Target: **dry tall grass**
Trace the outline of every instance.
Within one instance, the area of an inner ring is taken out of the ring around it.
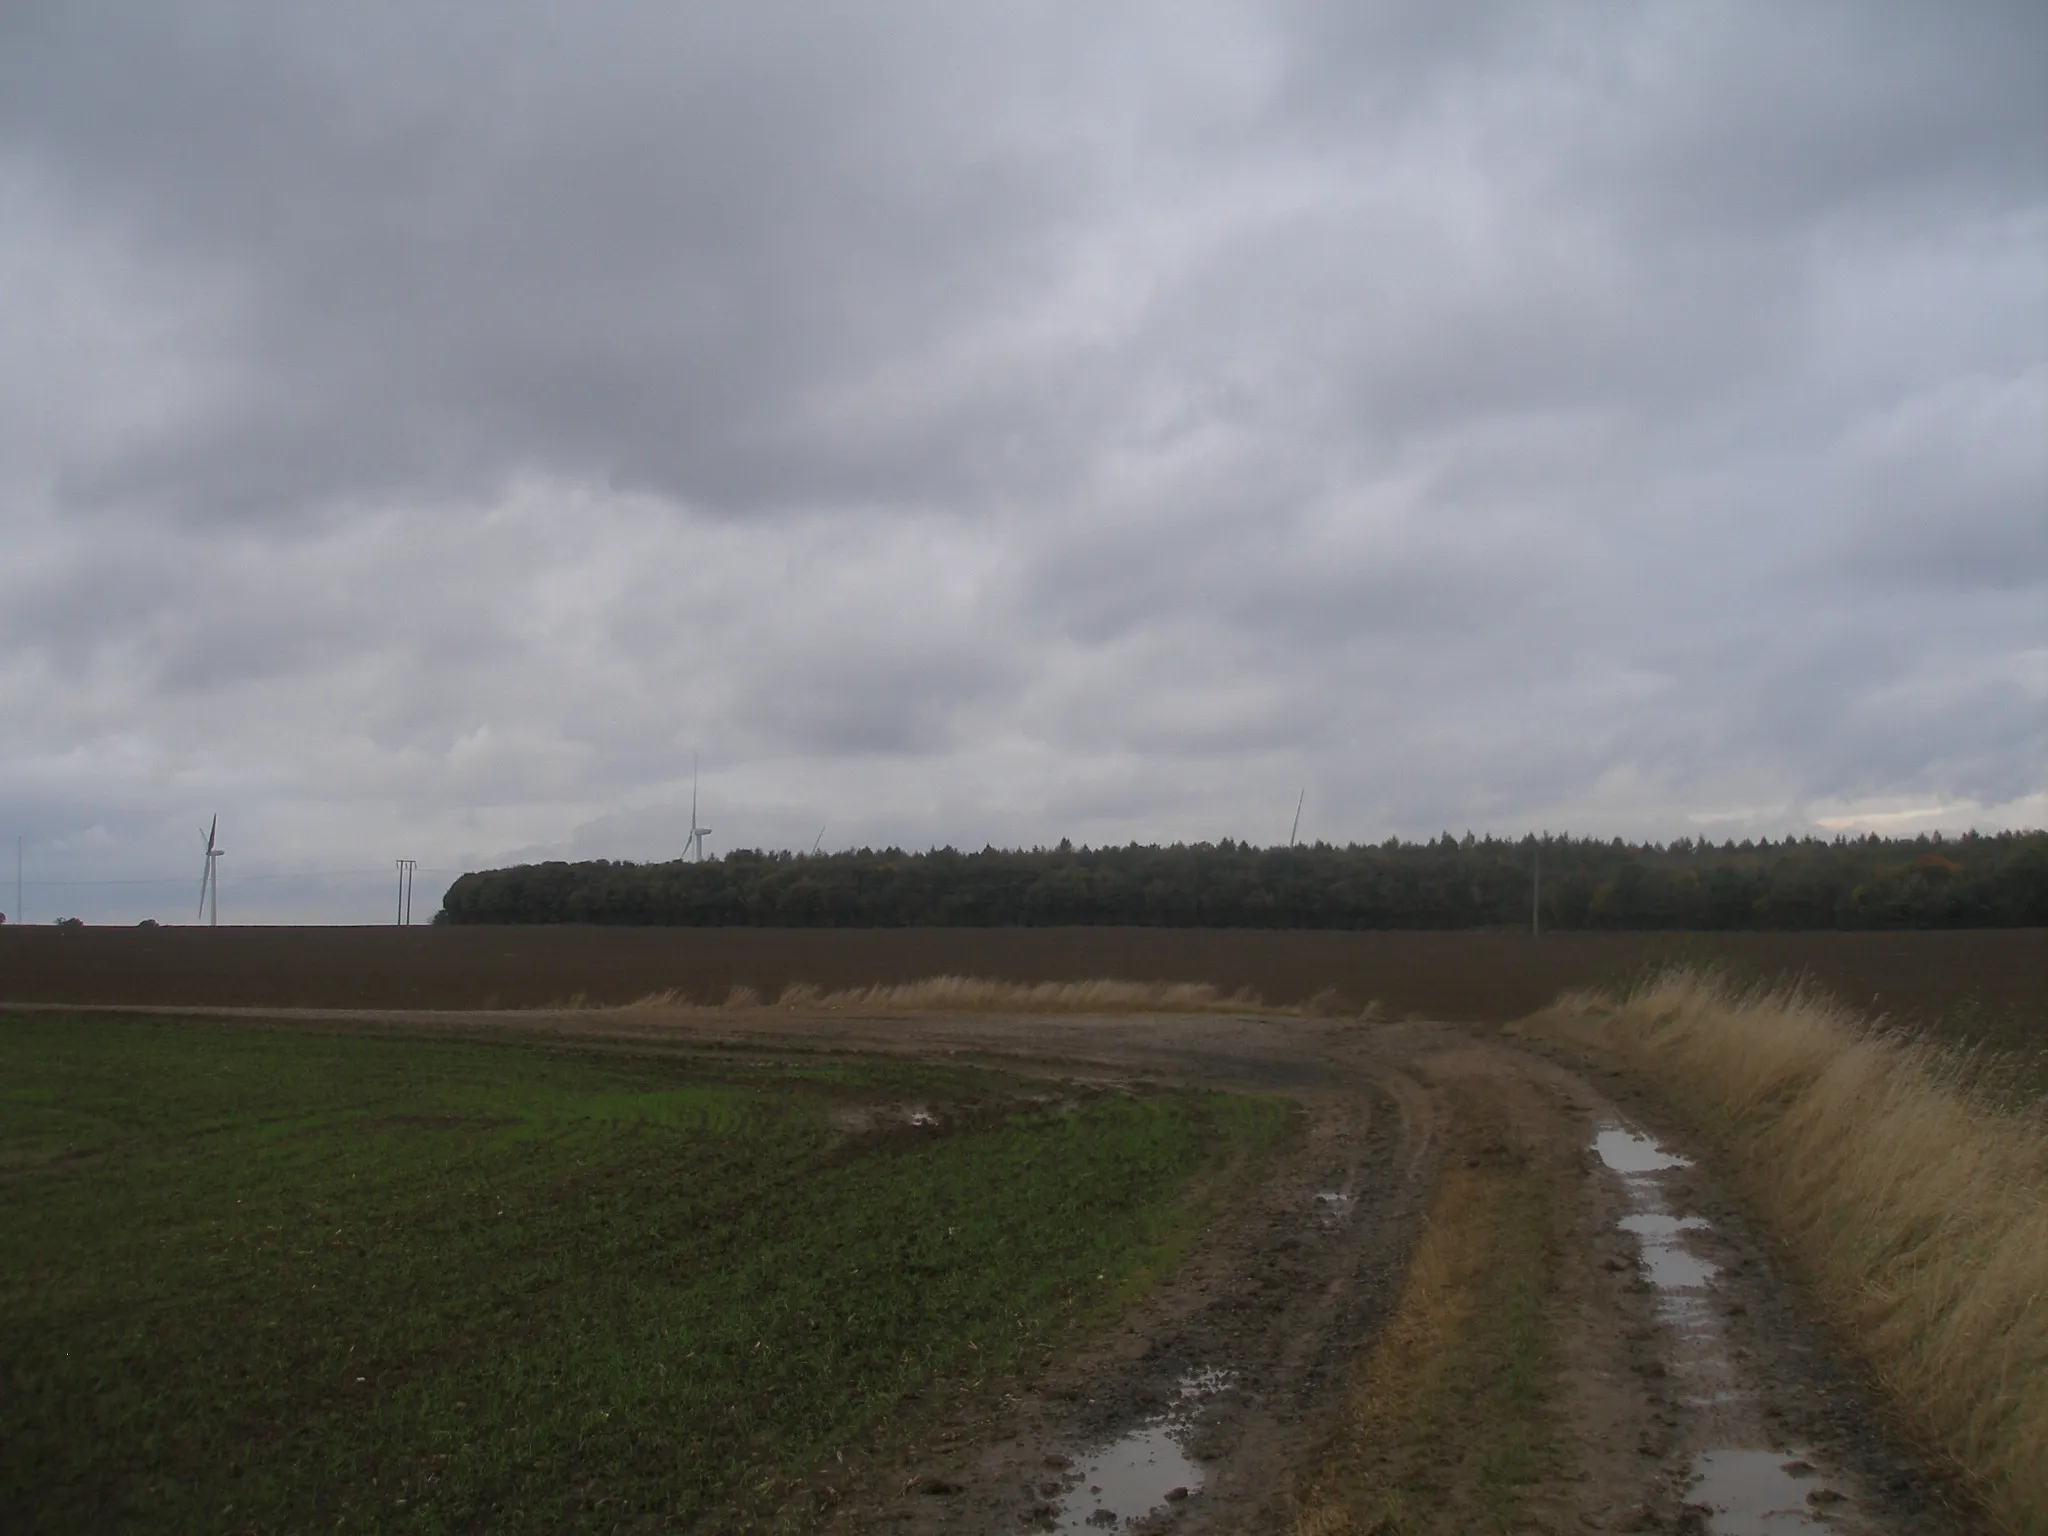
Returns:
[[[696,1004],[676,990],[651,994],[624,1006],[636,1010],[708,1007],[730,1010],[769,1008],[803,1013],[991,1012],[1062,1014],[1174,1013],[1258,1013],[1321,1016],[1352,1011],[1329,990],[1296,1005],[1273,1008],[1247,988],[1226,994],[1212,984],[1098,979],[1064,982],[1022,983],[966,976],[941,975],[901,984],[868,986],[829,991],[804,983],[786,985],[771,1003],[750,986],[733,986],[719,1004]]]
[[[1750,1192],[1901,1406],[1978,1484],[1995,1512],[2012,1530],[2048,1536],[2048,1118],[1974,1090],[1967,1061],[1897,1036],[1798,986],[1740,992],[1710,974],[1681,968],[1663,972],[1623,995],[1570,994],[1523,1024],[1532,1032],[1603,1048],[1655,1077],[1727,1145]]]

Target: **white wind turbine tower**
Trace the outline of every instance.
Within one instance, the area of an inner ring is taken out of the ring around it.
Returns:
[[[217,894],[218,882],[216,862],[225,852],[216,845],[217,813],[213,818],[203,840],[205,859],[199,903],[199,916],[207,916],[210,908],[212,926],[218,926]]]
[[[698,824],[698,764],[693,758],[693,779],[691,825],[685,848],[685,856],[701,863],[704,857],[703,838],[714,829]]]

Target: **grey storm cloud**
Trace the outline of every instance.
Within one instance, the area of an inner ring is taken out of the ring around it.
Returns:
[[[1532,6],[315,6],[195,3],[14,5],[0,25],[0,790],[55,902],[113,916],[148,908],[186,862],[189,827],[219,808],[238,832],[224,882],[246,916],[372,913],[372,866],[401,853],[447,869],[539,853],[671,856],[699,754],[723,844],[962,843],[1279,835],[1303,784],[1317,836],[1543,826],[1651,835],[2048,821],[2048,15],[2036,5]]]

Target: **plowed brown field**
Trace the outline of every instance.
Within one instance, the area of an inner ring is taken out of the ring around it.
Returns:
[[[1927,1019],[1972,1000],[1991,1013],[2048,1013],[2048,929],[1875,933],[1664,934],[1376,933],[1106,928],[832,930],[550,927],[0,929],[0,1002],[351,1008],[524,1008],[570,1003],[620,1004],[672,988],[681,997],[715,1003],[740,984],[771,998],[790,981],[834,988],[960,974],[1026,982],[1104,978],[1209,982],[1229,991],[1248,987],[1271,1005],[1292,1004],[1330,987],[1352,1008],[1376,1000],[1392,1016],[1499,1022],[1527,1015],[1566,988],[1618,980],[1648,963],[1676,959],[1726,963],[1739,977],[1802,974],[1864,1011]]]

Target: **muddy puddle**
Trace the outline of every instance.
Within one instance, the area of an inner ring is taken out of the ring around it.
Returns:
[[[1816,1469],[1800,1455],[1762,1450],[1722,1450],[1703,1453],[1697,1460],[1687,1502],[1706,1513],[1709,1531],[1737,1536],[1767,1536],[1772,1533],[1830,1527],[1824,1512],[1829,1505],[1843,1502],[1842,1496],[1818,1480]]]
[[[1608,1168],[1621,1175],[1630,1210],[1616,1225],[1635,1239],[1639,1268],[1657,1296],[1657,1313],[1675,1337],[1681,1374],[1694,1402],[1721,1400],[1727,1394],[1730,1352],[1711,1304],[1711,1288],[1720,1268],[1693,1248],[1690,1238],[1712,1230],[1705,1217],[1674,1213],[1667,1175],[1690,1168],[1689,1160],[1668,1151],[1650,1137],[1619,1125],[1606,1125],[1595,1134],[1593,1151]]]
[[[918,1128],[939,1128],[942,1123],[941,1117],[929,1104],[876,1104],[842,1105],[829,1111],[829,1121],[837,1129],[848,1134],[863,1135],[899,1126]]]
[[[1696,1417],[1695,1440],[1704,1445],[1693,1457],[1683,1498],[1713,1536],[1771,1536],[1784,1531],[1836,1528],[1829,1507],[1847,1503],[1837,1477],[1825,1475],[1798,1450],[1772,1447],[1758,1417],[1760,1402],[1742,1367],[1723,1320],[1726,1298],[1718,1294],[1722,1269],[1701,1249],[1714,1230],[1707,1217],[1682,1210],[1682,1193],[1672,1181],[1690,1162],[1630,1127],[1610,1123],[1598,1128],[1591,1148],[1602,1163],[1620,1177],[1630,1210],[1615,1225],[1634,1239],[1640,1273],[1656,1296],[1658,1317],[1670,1335],[1674,1394]]]
[[[1066,1469],[1053,1530],[1080,1532],[1128,1529],[1142,1525],[1153,1528],[1167,1520],[1201,1489],[1205,1471],[1187,1451],[1185,1441],[1201,1408],[1231,1385],[1228,1372],[1209,1370],[1190,1373],[1178,1382],[1175,1399],[1166,1410],[1105,1444],[1072,1458]]]
[[[1702,1218],[1643,1213],[1623,1218],[1617,1225],[1637,1238],[1640,1260],[1653,1287],[1666,1292],[1704,1290],[1719,1272],[1718,1266],[1687,1249],[1683,1233],[1706,1230],[1708,1225]]]
[[[1606,1125],[1596,1132],[1593,1145],[1596,1155],[1612,1170],[1625,1176],[1646,1175],[1690,1166],[1687,1159],[1668,1152],[1651,1138],[1618,1125]]]

